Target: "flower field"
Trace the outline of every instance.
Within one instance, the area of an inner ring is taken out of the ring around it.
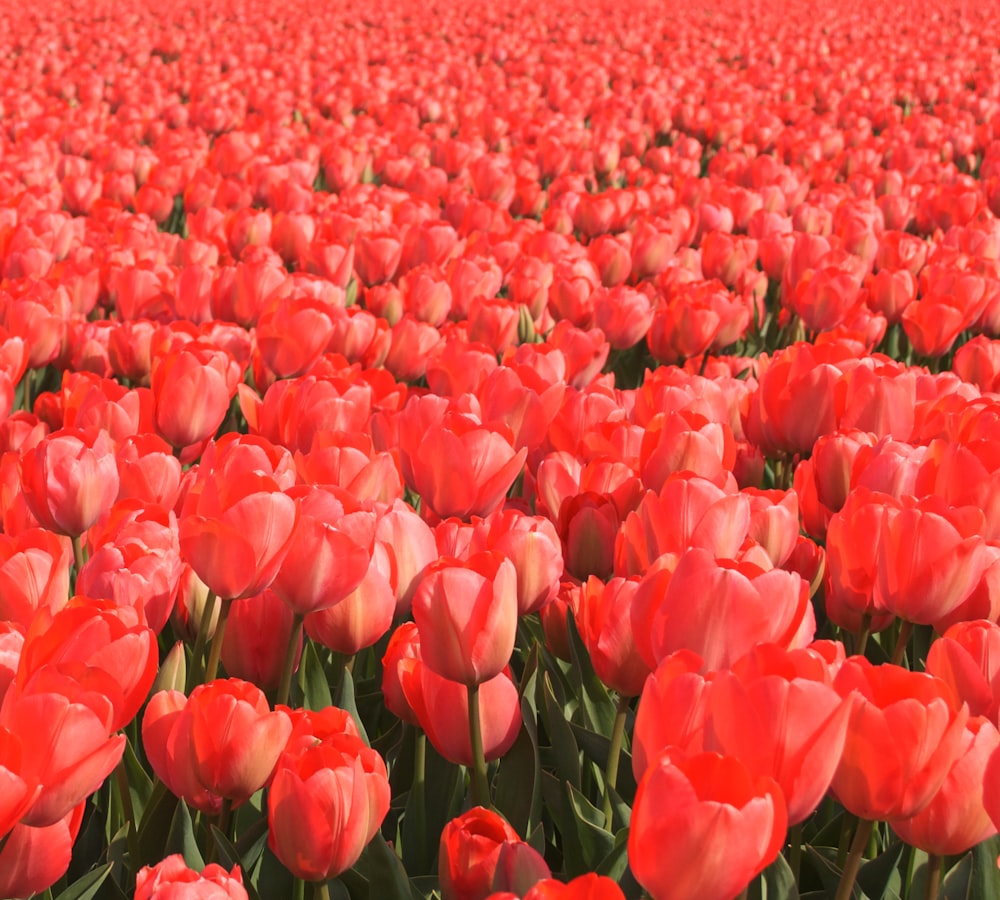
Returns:
[[[238,0],[0,2],[0,898],[191,900],[728,900],[996,898],[1000,896],[1000,27],[990,5],[943,0],[815,5],[802,0],[697,2]]]

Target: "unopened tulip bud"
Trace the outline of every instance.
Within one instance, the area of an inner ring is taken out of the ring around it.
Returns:
[[[186,682],[186,660],[184,643],[178,640],[169,652],[161,665],[150,693],[152,695],[164,690],[184,691]]]

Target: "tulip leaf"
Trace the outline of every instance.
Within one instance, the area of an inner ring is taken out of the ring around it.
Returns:
[[[192,817],[186,803],[179,800],[173,816],[167,838],[164,855],[170,855],[174,853],[180,853],[189,867],[200,871],[205,864],[195,837]]]
[[[224,833],[213,824],[211,828],[211,839],[214,843],[214,854],[213,861],[223,866],[226,870],[230,870],[235,866],[239,865],[244,873],[252,867],[243,858],[238,850]],[[256,890],[251,883],[245,885],[250,900],[259,900]]]
[[[971,900],[974,870],[974,854],[970,851],[964,855],[956,865],[951,868],[941,882],[939,896],[940,900]]]
[[[629,828],[622,828],[614,835],[614,845],[608,855],[595,867],[595,871],[600,875],[610,878],[616,882],[620,882],[628,870],[628,842]]]
[[[585,724],[589,728],[601,734],[611,734],[616,712],[616,703],[611,697],[608,690],[595,673],[587,650],[580,635],[572,616],[567,616],[567,632],[571,654],[573,661],[572,672],[577,687]]]
[[[554,768],[560,780],[567,781],[575,787],[579,788],[581,784],[581,766],[578,747],[572,730],[555,696],[551,680],[547,672],[541,686],[544,712],[542,721],[551,744]]]
[[[837,848],[817,847],[807,844],[805,848],[805,856],[819,876],[824,890],[831,893],[835,891],[840,879],[841,869],[836,863]]]
[[[132,805],[137,822],[141,820],[143,812],[153,793],[153,782],[146,770],[140,762],[134,750],[132,739],[127,739],[122,761],[125,768]]]
[[[538,820],[540,813],[541,794],[539,778],[540,760],[536,742],[526,729],[522,729],[512,747],[501,759],[495,787],[495,806],[521,836],[528,834],[532,824]],[[522,701],[522,711],[527,704]]]
[[[388,900],[419,900],[419,895],[415,892],[400,858],[390,847],[381,833],[377,832],[365,850],[362,859],[369,883],[370,897]]]
[[[905,846],[900,840],[894,840],[886,850],[878,856],[862,865],[857,876],[857,883],[871,900],[888,900],[902,892],[902,883],[899,864]]]
[[[293,897],[294,880],[291,874],[268,847],[261,856],[258,869],[250,880],[256,889],[258,896],[264,898]]]
[[[353,679],[351,671],[344,666],[340,674],[340,680],[334,700],[335,705],[351,713],[358,727],[362,739],[370,746],[370,742],[359,712],[357,705]]]
[[[570,723],[578,745],[588,759],[597,764],[602,773],[606,770],[610,744],[609,736],[597,733],[574,723]],[[632,759],[630,754],[623,748],[619,759],[616,789],[620,796],[626,799],[633,799],[637,788],[632,768]]]
[[[747,900],[799,900],[800,897],[793,872],[783,854],[779,854],[776,860],[763,871],[759,877],[748,886]]]
[[[108,863],[102,868],[96,869],[88,873],[68,887],[57,896],[54,900],[91,900],[98,896],[102,886],[107,879],[113,868],[114,863]]]
[[[614,850],[615,838],[604,827],[604,813],[592,805],[588,799],[577,789],[569,784],[565,785],[573,815],[575,830],[575,838],[581,854],[581,860],[584,867],[582,871],[569,873],[575,876],[595,869]]]
[[[300,662],[299,683],[302,693],[304,708],[315,711],[325,709],[333,704],[327,676],[320,661],[314,642],[310,640],[305,640],[303,648],[302,657]]]
[[[1000,853],[1000,837],[994,836],[973,848],[974,864],[970,900],[989,900],[1000,896],[1000,870],[997,865],[997,860]]]
[[[134,862],[134,868],[138,868],[139,864],[146,865],[158,862],[166,855],[165,849],[170,831],[170,825],[179,802],[177,797],[170,792],[162,782],[157,780],[139,822],[137,840],[140,859]]]

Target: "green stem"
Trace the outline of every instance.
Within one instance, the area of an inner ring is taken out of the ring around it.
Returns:
[[[214,614],[217,597],[213,591],[209,590],[203,607],[193,652],[190,677],[188,686],[189,690],[203,681],[204,666],[203,661],[206,645],[208,641],[208,634]]]
[[[224,797],[216,824],[218,830],[223,836],[229,837],[229,830],[232,811],[232,800]],[[218,840],[213,840],[210,847],[209,856],[206,862],[210,863],[222,857],[221,848],[218,843]]]
[[[844,814],[838,845],[837,865],[842,871],[845,866],[854,829],[857,827],[858,821],[857,817],[845,811]]]
[[[926,889],[925,896],[927,900],[937,900],[939,892],[943,860],[941,856],[934,854],[928,854]]]
[[[326,881],[325,881],[315,883],[314,900],[330,900],[330,892]]]
[[[791,827],[789,831],[789,837],[790,849],[788,863],[796,885],[798,885],[800,871],[803,831],[801,822]]]
[[[900,626],[900,630],[893,651],[891,659],[891,664],[896,665],[900,665],[906,650],[912,632],[913,624],[907,620],[903,620]]]
[[[131,796],[127,771],[124,757],[116,767],[115,774],[118,791],[122,817],[128,826],[127,839],[129,851],[133,854],[133,858],[138,858],[138,846],[136,841],[138,824],[136,818]]]
[[[873,821],[869,819],[861,819],[858,824],[835,896],[835,900],[847,900],[852,896],[857,874],[860,868],[863,854],[873,827]]]
[[[73,549],[75,568],[75,574],[74,578],[78,577],[81,569],[86,561],[86,556],[82,541],[81,535],[74,535],[71,539]]]
[[[411,788],[411,797],[413,804],[413,812],[418,822],[423,823],[426,819],[426,795],[425,784],[426,762],[426,747],[427,739],[425,733],[419,729],[415,730],[413,781]],[[426,859],[426,828],[421,827],[415,830],[419,844],[416,857],[422,860]]]
[[[305,880],[298,878],[293,878],[293,889],[292,900],[304,900],[305,894]]]
[[[219,617],[206,665],[205,678],[206,683],[213,681],[217,675],[222,646],[224,640],[228,616],[233,600],[226,598],[222,599]]]
[[[631,697],[620,695],[618,701],[615,719],[613,725],[605,773],[605,790],[604,803],[605,825],[606,830],[612,831],[613,820],[612,799],[611,795],[617,784],[618,770],[628,710]]]
[[[862,621],[857,643],[856,654],[860,656],[864,655],[867,643],[871,633],[871,627],[872,619],[871,614],[865,613],[862,617]]]
[[[277,697],[277,704],[287,705],[290,695],[291,681],[297,653],[302,634],[304,621],[304,615],[296,613],[293,618],[293,624],[284,659]]]
[[[472,784],[472,796],[474,804],[491,809],[481,725],[479,697],[479,685],[471,685],[467,687],[468,697],[468,709],[470,737],[473,761]]]

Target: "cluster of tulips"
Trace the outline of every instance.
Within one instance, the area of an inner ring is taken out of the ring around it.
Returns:
[[[712,0],[680,8],[654,0],[420,4],[244,0],[29,5],[0,3],[0,455],[0,898],[415,898],[450,900],[699,900],[1000,895],[1000,34],[991,9],[942,0],[822,8],[797,0],[768,5]]]

